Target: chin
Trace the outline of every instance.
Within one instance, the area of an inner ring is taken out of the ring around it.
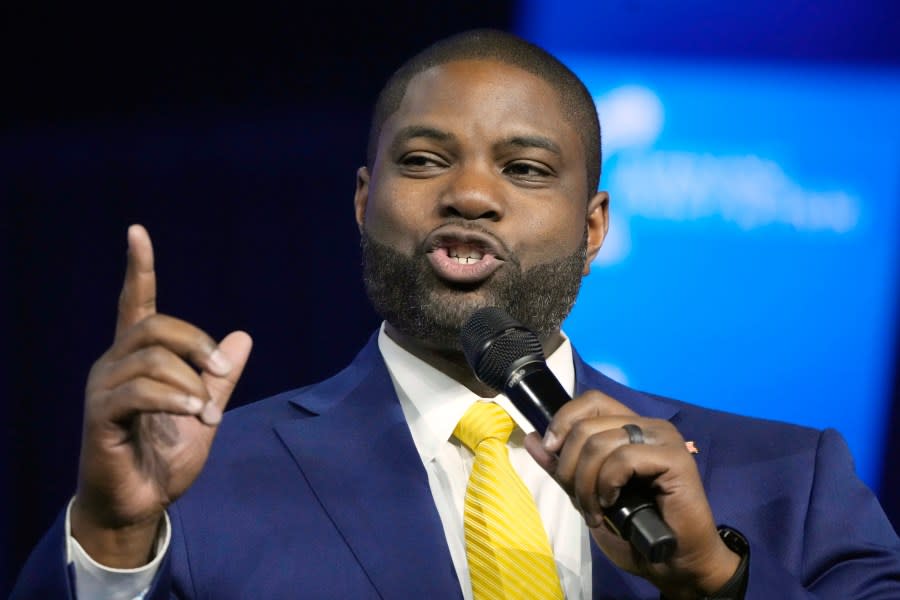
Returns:
[[[497,306],[509,311],[509,307],[498,296],[489,289],[483,287],[474,290],[444,289],[431,290],[428,305],[425,309],[440,321],[449,327],[455,326],[458,331],[474,311],[484,307]]]

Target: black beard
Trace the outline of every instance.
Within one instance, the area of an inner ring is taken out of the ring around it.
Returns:
[[[580,287],[586,255],[587,236],[585,231],[580,247],[572,254],[557,261],[539,264],[525,271],[513,257],[507,257],[506,263],[485,281],[472,285],[452,284],[439,279],[432,270],[424,253],[418,252],[413,256],[407,256],[373,239],[363,230],[361,242],[364,282],[369,299],[378,314],[401,332],[433,347],[460,352],[459,331],[471,313],[482,307],[498,306],[540,336],[556,332],[573,306]]]

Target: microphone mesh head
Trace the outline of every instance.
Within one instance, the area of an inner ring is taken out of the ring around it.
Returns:
[[[463,326],[460,333],[463,350],[469,364],[480,380],[497,390],[502,390],[508,378],[510,367],[521,358],[528,356],[544,361],[543,349],[536,335],[501,309],[496,307],[487,307],[474,312]]]

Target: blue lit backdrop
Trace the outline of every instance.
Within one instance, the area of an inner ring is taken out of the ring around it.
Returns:
[[[609,375],[633,386],[730,411],[840,430],[850,443],[862,479],[878,488],[892,381],[893,347],[897,329],[900,133],[900,69],[663,57],[615,57],[570,49],[552,25],[565,18],[558,9],[555,19],[524,27],[526,36],[556,53],[584,79],[596,100],[604,131],[604,173],[601,187],[611,192],[610,234],[565,328],[585,358]],[[535,16],[541,3],[531,2],[528,15]]]

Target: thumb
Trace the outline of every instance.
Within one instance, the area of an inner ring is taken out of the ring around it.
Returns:
[[[550,453],[544,448],[541,436],[536,432],[530,432],[524,439],[523,445],[528,452],[539,465],[553,477],[557,463],[557,457]]]
[[[209,425],[216,425],[221,421],[221,416],[242,373],[249,357],[253,342],[251,337],[244,331],[234,331],[226,336],[220,343],[218,348],[227,358],[231,363],[232,367],[225,375],[219,376],[206,371],[202,373],[201,378],[207,389],[210,399],[200,415],[202,420]]]

